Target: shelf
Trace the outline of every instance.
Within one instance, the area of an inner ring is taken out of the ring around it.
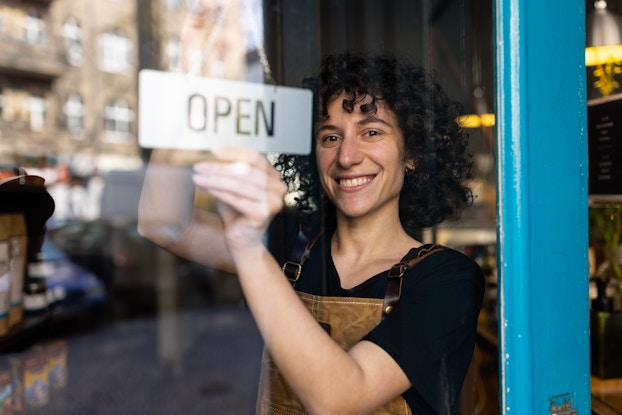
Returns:
[[[50,314],[48,312],[36,315],[26,315],[22,322],[10,329],[10,331],[4,336],[0,337],[0,354],[9,353],[23,350],[32,344],[43,335],[50,321]]]

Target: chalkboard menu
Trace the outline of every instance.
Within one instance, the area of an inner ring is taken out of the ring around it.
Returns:
[[[612,196],[617,195],[622,196],[622,94],[613,96],[588,102],[588,141],[589,163],[589,196]]]

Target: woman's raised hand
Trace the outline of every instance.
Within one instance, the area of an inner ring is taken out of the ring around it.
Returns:
[[[287,188],[278,171],[272,166],[264,155],[247,149],[227,147],[212,150],[216,159],[195,164],[193,179],[195,185],[205,190],[217,200],[218,211],[223,221],[227,243],[232,252],[238,249],[252,248],[263,242],[264,235],[272,219],[283,207],[283,201]]]

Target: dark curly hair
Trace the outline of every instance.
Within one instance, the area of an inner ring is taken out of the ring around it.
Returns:
[[[462,208],[472,202],[473,194],[465,181],[471,177],[472,157],[468,150],[469,138],[459,125],[457,119],[462,110],[462,106],[449,98],[437,82],[421,66],[409,64],[394,57],[340,54],[329,56],[322,62],[318,78],[304,80],[304,86],[313,90],[315,98],[314,109],[316,120],[324,119],[328,116],[326,108],[329,102],[344,92],[350,96],[351,100],[344,100],[343,106],[345,110],[352,111],[357,101],[365,96],[371,97],[372,101],[360,109],[371,112],[376,111],[376,104],[380,102],[396,114],[405,142],[405,159],[414,160],[414,170],[406,174],[400,197],[399,215],[403,227],[410,235],[415,235],[423,228],[432,226],[445,220],[458,218]],[[319,207],[324,207],[326,227],[334,227],[335,209],[321,189],[316,163],[314,142],[310,156],[280,155],[275,164],[292,192],[296,192],[296,201],[302,218],[318,217]]]

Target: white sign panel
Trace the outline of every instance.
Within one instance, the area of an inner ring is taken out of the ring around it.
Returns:
[[[142,70],[139,75],[139,143],[142,147],[197,150],[207,150],[223,146],[239,146],[262,152],[277,152],[293,154],[306,154],[310,152],[312,128],[312,92],[307,89],[267,85],[201,77],[150,70]]]

